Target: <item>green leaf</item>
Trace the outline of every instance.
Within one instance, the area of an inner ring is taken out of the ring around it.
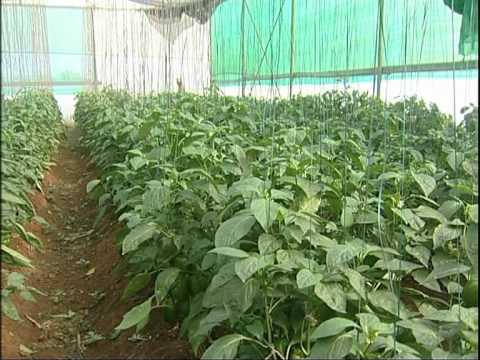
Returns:
[[[122,255],[137,249],[139,245],[146,241],[150,239],[156,234],[157,230],[157,225],[154,223],[144,223],[137,226],[130,231],[124,239],[122,245]]]
[[[242,340],[247,339],[243,336],[238,334],[229,334],[231,335],[226,335],[214,341],[206,350],[201,359],[204,360],[212,359],[215,360],[220,360],[235,359],[239,345]]]
[[[294,194],[290,191],[287,190],[283,190],[271,189],[271,199],[277,200],[281,200],[292,201],[294,198]]]
[[[304,192],[307,198],[311,198],[313,197],[322,190],[321,186],[308,180],[298,176],[294,177],[292,176],[289,176],[281,178],[281,181],[297,186]]]
[[[301,269],[297,274],[296,279],[298,288],[301,289],[315,285],[319,278],[308,269]]]
[[[459,314],[459,316],[463,324],[464,324],[470,329],[478,332],[478,306],[466,308],[461,306],[457,304],[455,304],[451,307],[451,311],[457,314]]]
[[[134,157],[130,159],[129,162],[132,167],[134,171],[136,171],[148,163],[149,162],[145,159],[141,157]]]
[[[460,273],[465,273],[469,271],[471,267],[455,262],[457,261],[448,261],[437,265],[434,269],[428,276],[423,283],[427,283],[433,280],[445,278],[445,277]]]
[[[365,280],[365,278],[358,272],[352,269],[345,269],[344,272],[350,283],[354,289],[362,298],[362,299],[366,299]]]
[[[14,261],[18,264],[22,266],[26,266],[32,268],[34,268],[33,267],[30,260],[18,252],[12,249],[6,245],[5,244],[1,244],[1,250],[12,257]]]
[[[140,273],[142,274],[138,274],[131,279],[128,284],[123,293],[122,298],[123,300],[128,298],[135,294],[139,291],[145,288],[149,283],[151,278],[150,274],[146,273]]]
[[[337,283],[329,283],[317,282],[314,289],[315,294],[332,309],[338,312],[342,313],[346,313],[346,297],[344,292],[341,286]]]
[[[392,211],[396,214],[407,224],[413,229],[417,231],[421,230],[425,224],[425,222],[410,209],[402,209],[392,208]]]
[[[433,248],[435,249],[443,246],[447,242],[457,238],[462,235],[462,229],[455,227],[451,227],[445,224],[439,224],[435,229],[433,235]]]
[[[405,249],[406,249],[407,253],[408,253],[420,261],[424,267],[428,268],[429,264],[429,261],[431,254],[430,250],[424,246],[420,245],[416,246],[413,246],[407,245]]]
[[[7,202],[19,205],[28,205],[27,202],[23,199],[3,189],[3,187],[2,186],[1,197],[2,202]]]
[[[32,302],[36,302],[35,298],[34,298],[32,293],[30,291],[26,290],[23,290],[19,292],[20,298],[21,296],[24,300]]]
[[[319,246],[323,248],[329,248],[334,246],[338,244],[337,243],[336,241],[324,235],[320,234],[316,232],[309,231],[305,236],[308,241],[315,247]]]
[[[149,316],[151,309],[151,304],[153,297],[150,297],[144,302],[134,307],[124,315],[122,320],[120,324],[114,330],[124,330],[134,326],[143,321],[147,317]]]
[[[449,219],[460,209],[462,205],[459,201],[453,200],[448,200],[444,202],[443,202],[438,211],[442,213],[447,219]]]
[[[366,210],[362,210],[364,211],[359,211],[355,216],[355,223],[358,224],[374,224],[378,222],[378,214],[374,212]]]
[[[209,269],[216,264],[217,260],[217,255],[209,253],[208,253],[202,258],[201,269],[203,271],[205,271]]]
[[[199,175],[207,179],[214,187],[216,191],[219,191],[218,187],[213,177],[207,172],[203,169],[199,168],[189,168],[189,169],[182,171],[179,175],[180,178],[189,177],[187,176],[195,175]]]
[[[216,307],[211,310],[205,317],[201,319],[198,328],[194,333],[193,337],[204,335],[208,335],[211,330],[215,327],[219,325],[229,317],[227,310],[222,306],[220,307]]]
[[[383,290],[378,290],[368,296],[369,300],[375,307],[380,308],[384,310],[393,315],[397,316],[398,310],[400,319],[408,319],[411,315],[410,313],[403,303],[396,295],[389,291]]]
[[[211,292],[227,283],[229,281],[235,276],[235,268],[233,263],[229,262],[221,267],[215,275],[213,276],[209,286],[207,290],[207,292]]]
[[[274,261],[274,255],[267,255],[261,257],[251,256],[245,259],[240,260],[235,263],[235,273],[244,283],[259,270],[269,265],[272,265]]]
[[[389,179],[401,180],[402,176],[401,174],[394,172],[384,172],[386,173],[382,173],[378,178],[378,180],[391,180]]]
[[[313,332],[310,337],[311,340],[316,340],[316,339],[328,337],[340,334],[342,332],[346,329],[351,327],[358,328],[360,327],[354,322],[348,319],[337,317],[325,321],[320,324]]]
[[[264,181],[256,177],[245,177],[238,181],[233,183],[231,187],[229,188],[228,193],[230,196],[234,196],[240,194],[246,198],[250,198],[252,194],[256,194],[260,195],[266,188],[266,185]]]
[[[348,244],[343,244],[335,245],[327,249],[326,263],[328,267],[332,269],[337,267],[343,265],[351,260],[360,253],[361,249],[356,247],[354,247],[347,243]]]
[[[215,246],[220,247],[231,246],[246,235],[250,230],[255,223],[255,218],[251,215],[238,215],[222,223],[216,232],[215,237]]]
[[[10,298],[11,297],[6,297],[2,295],[1,299],[2,313],[4,314],[11,319],[16,321],[20,320],[20,317],[17,310],[15,306],[12,302]]]
[[[245,281],[258,271],[258,260],[257,258],[252,256],[246,259],[239,261],[235,263],[235,272],[240,279],[245,283]]]
[[[432,360],[455,360],[462,359],[462,355],[455,353],[446,351],[440,348],[436,348],[438,349],[433,350],[431,354],[431,356]],[[475,359],[477,358],[476,356]]]
[[[342,211],[340,221],[342,226],[347,228],[352,226],[354,223],[354,209],[351,207],[347,205]]]
[[[258,246],[259,252],[261,255],[273,253],[282,247],[282,242],[274,236],[269,234],[264,233],[259,236],[258,242]]]
[[[475,205],[467,205],[466,211],[470,220],[475,223],[478,224],[478,204],[473,204]]]
[[[150,185],[150,188],[146,190],[143,196],[143,205],[145,210],[149,212],[155,213],[157,211],[161,210],[171,202],[171,194],[169,188],[161,185]]]
[[[305,198],[300,207],[300,210],[306,212],[312,213],[316,213],[321,203],[320,199],[316,197],[311,197],[313,198]]]
[[[419,310],[423,316],[424,319],[429,320],[444,322],[448,322],[457,323],[459,320],[459,313],[451,310],[442,310],[435,308],[432,304],[424,303],[419,306]]]
[[[436,182],[434,178],[428,175],[419,173],[412,173],[413,177],[418,184],[421,188],[426,197],[430,197],[428,196],[435,190],[436,186]]]
[[[17,231],[25,241],[37,249],[43,248],[43,244],[41,240],[31,232],[27,232],[23,226],[19,223],[18,222],[14,224]]]
[[[440,222],[441,223],[447,223],[448,221],[446,217],[439,211],[436,210],[428,206],[427,206],[422,205],[415,209],[414,209],[417,215],[423,218],[427,218],[434,219]]]
[[[402,271],[408,274],[412,271],[418,269],[423,267],[421,265],[406,261],[398,259],[394,259],[386,260],[386,262],[382,259],[377,261],[373,267],[391,271]]]
[[[333,343],[330,347],[328,354],[328,359],[341,359],[345,357],[345,356],[349,354],[353,346],[354,340],[352,336],[346,334],[340,336],[335,339]]]
[[[314,360],[323,359],[330,359],[329,355],[329,351],[333,344],[336,339],[335,337],[331,337],[329,338],[322,338],[316,341],[312,347],[308,359]]]
[[[476,159],[470,159],[468,160],[463,162],[462,165],[463,168],[468,175],[472,177],[475,184],[478,184],[478,160]]]
[[[461,152],[459,152],[451,151],[447,157],[447,161],[449,165],[454,171],[457,170],[463,161],[464,159],[464,154]]]
[[[214,253],[230,257],[239,258],[245,258],[250,257],[248,253],[242,250],[230,247],[218,247],[208,252],[210,253]]]
[[[22,344],[19,345],[19,350],[21,354],[28,356],[32,355],[34,352],[33,350]]]
[[[258,340],[262,340],[263,339],[264,331],[264,326],[262,321],[257,319],[257,320],[254,321],[246,326],[245,329],[251,334],[255,336]]]
[[[299,244],[301,244],[304,238],[304,233],[300,226],[296,225],[289,225],[289,226],[285,228],[285,233],[292,238]]]
[[[371,313],[359,313],[355,315],[359,320],[363,331],[366,335],[370,335],[376,333],[386,335],[390,335],[394,333],[394,323],[385,323],[381,322],[379,318],[375,314]]]
[[[472,266],[473,273],[477,274],[478,272],[478,224],[470,224],[467,228],[464,238],[464,247],[468,257]]]
[[[256,199],[251,202],[251,210],[256,219],[260,224],[266,233],[276,218],[278,213],[282,207],[277,203],[272,200],[262,198],[260,199]]]
[[[439,284],[437,280],[433,279],[432,279],[427,282],[426,282],[428,275],[428,271],[425,269],[420,269],[413,272],[412,275],[415,281],[416,281],[421,285],[427,288],[435,291],[440,292],[442,291]]]
[[[287,144],[292,145],[296,144],[301,145],[304,140],[306,136],[306,131],[303,129],[299,129],[295,128],[285,129],[284,132],[284,137],[285,141]]]
[[[418,343],[423,345],[427,350],[431,351],[437,347],[443,340],[443,338],[439,334],[438,328],[434,326],[431,322],[425,320],[419,319],[411,319],[409,320],[403,320],[396,323],[400,326],[411,330],[414,336]]]
[[[7,281],[7,287],[10,287],[18,289],[24,289],[25,287],[25,283],[24,285],[25,280],[25,276],[23,274],[16,272],[12,272],[8,274]]]
[[[46,227],[50,226],[48,222],[42,217],[38,215],[35,216],[31,219],[44,227]]]
[[[158,303],[161,303],[168,293],[171,287],[174,283],[180,273],[180,269],[176,268],[169,268],[158,274],[155,283],[155,296]]]
[[[243,174],[245,175],[249,175],[250,174],[249,163],[245,153],[243,149],[239,146],[235,144],[233,146],[233,151],[236,157]]]
[[[396,350],[398,357],[406,360],[417,359],[421,359],[415,355],[419,355],[418,351],[398,341],[393,339],[393,336],[381,337],[380,336],[375,339],[375,346],[383,347],[387,350]]]
[[[98,184],[100,184],[101,181],[97,179],[91,181],[87,184],[86,189],[87,193],[93,192],[92,191]]]

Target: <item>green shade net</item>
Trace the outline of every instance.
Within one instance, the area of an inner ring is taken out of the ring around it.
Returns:
[[[381,1],[375,0],[315,0],[241,0],[224,2],[215,11],[212,22],[212,78],[220,84],[231,84],[248,83],[288,83],[289,75],[311,82],[324,83],[336,77],[363,77],[374,74],[378,59],[379,29],[379,10]],[[475,53],[478,32],[472,28],[478,21],[477,0],[465,0],[465,8],[471,9],[468,16],[455,13],[440,0],[383,0],[382,67],[394,67],[393,72],[404,72],[406,66],[445,64],[455,62],[459,64],[466,60],[465,55],[471,55],[469,59],[478,59]],[[452,51],[452,44],[460,44],[460,52]],[[445,76],[443,70],[438,76]]]
[[[256,85],[329,84],[345,79],[349,82],[371,82],[380,64],[384,76],[410,73],[435,75],[440,78],[450,77],[453,61],[457,70],[469,70],[471,79],[475,76],[472,67],[465,67],[465,61],[478,59],[478,0],[247,0],[226,0],[218,5],[211,20],[211,78],[221,85],[252,87]],[[92,63],[93,46],[87,42],[92,40],[92,9],[49,7],[9,6],[2,7],[2,89],[19,89],[18,83],[52,83],[55,94],[73,94],[95,80]],[[117,48],[123,48],[121,35],[126,35],[126,30],[115,29],[113,33],[119,33]],[[443,64],[443,68],[427,72],[421,66]],[[129,36],[156,31],[138,27]],[[115,9],[111,18],[122,20],[126,15]],[[139,82],[153,75],[148,70],[141,70],[146,72],[138,75]],[[106,58],[109,54],[98,52],[98,56]],[[134,58],[127,60],[138,64],[140,59]],[[165,61],[163,52],[160,59],[155,64]],[[129,49],[125,58],[134,56]],[[198,45],[206,48],[210,45],[206,42]]]
[[[74,94],[86,87],[78,83],[85,81],[93,81],[85,71],[85,64],[91,56],[85,48],[85,44],[84,37],[89,34],[85,34],[84,21],[84,17],[89,15],[89,9],[73,8],[47,8],[47,14],[48,36],[50,47],[50,55],[52,71],[52,79],[55,84],[53,88],[55,94]]]
[[[462,15],[462,21],[460,33],[459,50],[460,54],[465,55],[474,55],[478,53],[478,0],[444,0],[444,3],[451,8],[457,13]]]

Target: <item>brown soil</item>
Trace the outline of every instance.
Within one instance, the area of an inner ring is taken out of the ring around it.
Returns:
[[[42,187],[44,195],[40,192],[32,193],[31,199],[38,214],[48,222],[48,228],[32,221],[25,228],[43,240],[44,247],[41,252],[33,249],[14,235],[11,245],[33,261],[34,269],[5,269],[25,273],[28,284],[42,291],[46,296],[34,294],[37,302],[28,302],[14,295],[13,299],[22,318],[19,322],[2,316],[1,333],[1,358],[148,358],[152,359],[181,358],[192,358],[188,342],[178,336],[178,325],[174,327],[165,323],[158,312],[153,314],[149,325],[142,331],[140,339],[134,336],[134,330],[122,332],[118,337],[111,339],[112,331],[120,322],[123,315],[138,301],[124,301],[120,299],[127,282],[126,274],[114,270],[121,260],[114,240],[121,227],[115,222],[113,214],[107,213],[95,230],[93,226],[97,213],[96,202],[87,198],[86,184],[97,177],[95,166],[89,162],[78,145],[78,129],[67,129],[67,139],[60,147],[54,160],[56,164],[45,176]],[[20,352],[20,344],[35,352],[31,355]],[[105,339],[90,343],[94,334],[100,335]]]

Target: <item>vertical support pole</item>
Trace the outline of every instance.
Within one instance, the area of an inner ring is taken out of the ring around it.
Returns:
[[[214,10],[212,10],[209,20],[209,51],[208,55],[209,61],[209,77],[208,86],[210,91],[212,88],[213,80],[213,65],[212,56],[213,52],[212,47],[212,21],[214,13]]]
[[[291,99],[292,95],[293,85],[294,76],[293,75],[294,71],[294,67],[295,45],[295,12],[296,2],[295,0],[291,0],[291,26],[290,30],[291,34],[290,47],[290,66],[289,87],[289,98]]]
[[[376,88],[375,93],[377,97],[380,97],[380,93],[382,76],[382,71],[384,51],[384,0],[378,0],[379,21],[378,38],[377,55],[377,59]]]
[[[241,92],[243,98],[245,95],[246,79],[245,48],[245,33],[244,35],[245,29],[245,5],[246,7],[245,1],[247,0],[242,0],[241,17],[241,67],[242,79],[241,77],[242,88]]]
[[[164,58],[164,82],[165,90],[168,90],[168,66],[167,53],[166,51]]]
[[[92,48],[93,68],[93,72],[94,80],[93,78],[94,84],[94,89],[98,89],[97,88],[98,79],[97,74],[96,51],[95,34],[94,15],[94,11],[93,4],[90,9],[91,25],[91,36]]]
[[[166,62],[166,71],[167,85],[167,89],[169,92],[172,91],[172,81],[171,60],[171,48],[172,42],[169,36],[168,43],[168,55],[167,55],[165,60]]]

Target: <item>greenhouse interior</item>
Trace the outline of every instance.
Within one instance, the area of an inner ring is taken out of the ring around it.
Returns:
[[[478,359],[478,0],[1,0],[1,241],[2,287],[1,357],[44,359],[378,359]]]

